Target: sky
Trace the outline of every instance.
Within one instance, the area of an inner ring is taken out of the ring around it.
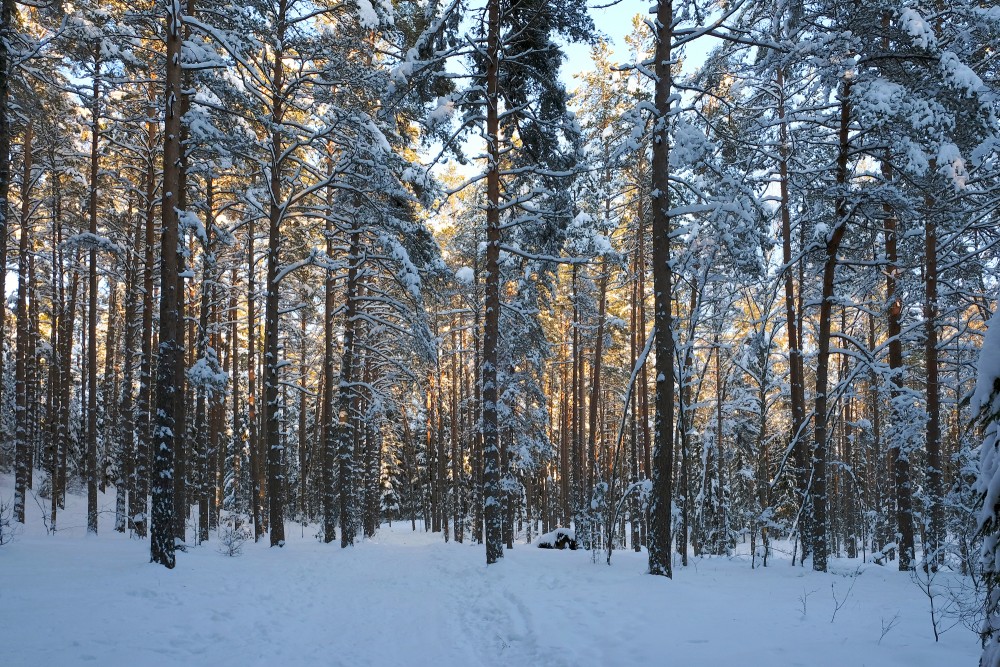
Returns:
[[[622,0],[613,7],[591,10],[591,14],[598,30],[606,42],[611,45],[619,61],[624,62],[628,55],[624,37],[631,31],[632,16],[646,13],[650,4],[649,0]],[[572,78],[573,74],[591,69],[590,46],[586,44],[569,44],[564,47],[566,58],[561,74],[571,91],[576,85]]]
[[[591,0],[591,6],[602,7],[591,10],[595,25],[602,38],[610,45],[619,63],[627,63],[629,55],[624,37],[632,31],[632,18],[637,15],[647,17],[651,6],[655,6],[653,0],[620,0],[612,7],[604,7],[610,0]],[[560,75],[571,93],[579,83],[572,76],[577,73],[590,70],[593,66],[590,56],[590,46],[586,44],[568,44],[563,46],[566,57]],[[684,69],[688,71],[701,65],[710,50],[718,43],[717,39],[710,37],[702,37],[684,47]]]

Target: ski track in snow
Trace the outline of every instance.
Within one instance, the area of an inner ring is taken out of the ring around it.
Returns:
[[[942,667],[977,663],[978,637],[960,626],[933,641],[926,598],[908,578],[889,567],[862,565],[860,578],[833,622],[832,586],[843,599],[852,578],[859,562],[833,559],[833,574],[817,574],[776,558],[770,567],[751,570],[745,558],[693,559],[690,568],[675,567],[674,580],[647,576],[645,554],[616,551],[611,568],[585,551],[540,550],[519,542],[497,565],[487,567],[482,545],[444,543],[440,535],[411,531],[408,522],[391,527],[347,550],[315,539],[316,528],[287,524],[288,543],[283,550],[249,542],[239,558],[220,555],[217,538],[178,554],[177,569],[170,571],[148,563],[148,543],[112,532],[113,490],[101,500],[101,536],[85,536],[85,499],[71,495],[57,535],[45,535],[39,506],[29,497],[27,525],[14,542],[0,549],[0,665],[92,665],[112,666],[209,665],[216,667],[257,665],[570,666],[590,665],[727,666],[736,664],[823,667]],[[899,613],[899,623],[878,643],[882,625]],[[12,496],[12,479],[1,476],[0,499]]]

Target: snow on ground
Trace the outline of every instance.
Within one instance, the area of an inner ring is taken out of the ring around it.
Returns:
[[[46,535],[37,503],[29,496],[29,523],[13,542],[0,548],[0,654],[5,665],[246,665],[616,665],[699,666],[758,665],[939,667],[976,664],[979,654],[977,635],[958,625],[934,643],[926,598],[907,576],[880,566],[835,559],[834,574],[818,574],[776,559],[768,568],[752,570],[744,558],[693,559],[689,568],[676,568],[673,581],[647,575],[645,553],[615,552],[612,566],[592,562],[590,552],[543,550],[518,543],[498,565],[487,568],[481,545],[443,543],[439,535],[411,531],[408,523],[384,526],[378,537],[347,550],[315,540],[316,529],[289,523],[283,550],[249,542],[239,558],[220,555],[218,539],[180,554],[174,571],[148,563],[148,543],[113,533],[113,490],[101,500],[101,535],[85,536],[85,500],[71,495],[58,535]],[[0,476],[0,500],[12,498],[12,478]],[[898,614],[896,624],[879,643],[882,627]],[[844,603],[834,619],[834,591]]]

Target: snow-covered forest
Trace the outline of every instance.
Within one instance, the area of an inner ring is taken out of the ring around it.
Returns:
[[[293,664],[665,664],[661,650],[685,664],[974,664],[1000,666],[1000,288],[1000,5],[979,0],[620,0],[74,0],[0,0],[0,567],[0,622],[19,661],[64,664],[110,656],[100,638],[127,636],[121,664],[274,662],[279,632],[296,629]],[[76,611],[111,595],[97,617],[41,628],[62,594]],[[317,651],[320,614],[347,637],[343,653]],[[174,603],[194,612],[190,627],[167,619]],[[145,626],[169,627],[178,639],[141,639]],[[567,67],[566,50],[590,53],[579,72]],[[101,614],[114,614],[125,625],[99,630]],[[398,606],[428,610],[415,626]],[[216,646],[239,635],[239,651]],[[365,624],[389,623],[385,637]]]

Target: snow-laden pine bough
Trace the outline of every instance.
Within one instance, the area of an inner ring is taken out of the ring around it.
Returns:
[[[984,647],[980,662],[981,667],[1000,667],[1000,585],[1000,519],[1000,308],[989,321],[980,354],[977,372],[977,384],[972,400],[972,409],[977,412],[984,427],[984,438],[980,453],[980,472],[974,488],[983,501],[978,518],[979,531],[983,538],[981,565],[987,586],[986,616],[981,633]]]

